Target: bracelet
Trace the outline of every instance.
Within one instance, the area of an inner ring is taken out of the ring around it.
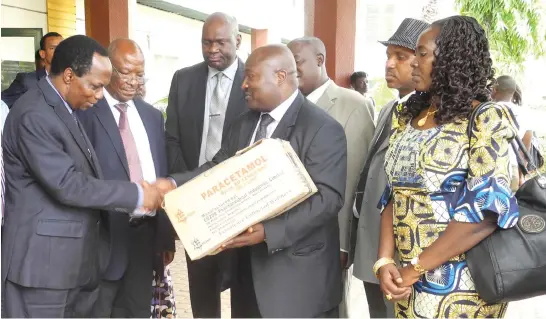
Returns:
[[[379,272],[380,268],[386,265],[391,264],[396,265],[396,263],[393,258],[383,257],[376,261],[376,262],[373,267],[373,271],[376,277],[379,277]]]

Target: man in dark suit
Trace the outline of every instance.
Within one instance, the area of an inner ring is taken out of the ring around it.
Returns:
[[[212,159],[219,149],[229,123],[247,109],[241,86],[243,80],[244,64],[235,54],[240,45],[241,40],[236,19],[222,13],[214,13],[208,17],[204,24],[202,34],[202,49],[204,62],[177,71],[173,78],[168,101],[166,127],[167,150],[170,173],[192,170]],[[231,252],[208,257],[193,262],[187,256],[189,286],[192,308],[194,317],[220,317],[221,312],[220,297],[221,291],[229,286],[230,270],[234,267]]]
[[[2,244],[2,259],[3,303],[6,317],[88,317],[92,306],[97,297],[99,280],[99,238],[105,216],[101,210],[112,210],[124,215],[137,209],[156,209],[162,200],[160,192],[146,184],[140,184],[124,181],[101,181],[103,176],[96,154],[73,111],[91,107],[103,96],[102,88],[110,82],[112,68],[105,49],[92,39],[85,36],[78,35],[65,40],[60,44],[52,62],[51,75],[40,81],[36,89],[31,89],[18,100],[8,116],[3,137],[4,159],[7,185],[6,190],[5,223]]]
[[[15,79],[8,88],[1,93],[1,99],[11,108],[17,99],[23,95],[27,91],[31,88],[35,88],[38,81],[46,76],[50,72],[51,64],[54,54],[56,48],[63,39],[63,38],[58,32],[50,32],[43,36],[40,42],[40,48],[39,53],[44,65],[44,68],[37,68],[36,71],[25,73],[18,73]]]
[[[164,121],[161,112],[139,98],[134,98],[140,86],[144,85],[144,56],[140,48],[134,41],[127,39],[117,39],[110,44],[108,51],[113,69],[112,77],[109,85],[105,87],[104,96],[94,107],[78,114],[96,153],[105,179],[139,182],[143,180],[152,183],[157,177],[167,176],[167,162],[164,135]],[[168,218],[163,211],[157,211],[155,217],[121,215],[114,212],[109,212],[109,236],[105,243],[109,248],[109,259],[105,261],[106,269],[102,279],[98,301],[94,306],[93,317],[134,317],[141,318],[150,316],[151,281],[156,253],[159,260],[155,264],[157,272],[163,274],[163,254],[169,264],[174,256],[174,234]],[[124,130],[123,125],[128,125],[129,136]]]
[[[319,191],[302,203],[281,215],[253,226],[248,231],[225,244],[223,249],[237,251],[239,259],[239,282],[231,288],[233,302],[232,317],[298,317],[302,318],[317,317],[337,317],[342,292],[341,277],[338,213],[343,205],[346,180],[347,156],[346,138],[342,126],[325,112],[304,98],[298,90],[295,62],[291,52],[286,46],[270,45],[255,49],[246,62],[243,87],[250,110],[236,119],[227,131],[221,148],[214,158],[194,171],[170,175],[177,185],[182,185],[197,175],[233,156],[238,151],[263,138],[276,138],[289,141],[316,185]]]

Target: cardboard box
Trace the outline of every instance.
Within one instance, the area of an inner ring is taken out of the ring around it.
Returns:
[[[317,188],[288,141],[276,139],[264,139],[241,151],[231,158],[205,172],[165,195],[164,207],[178,235],[191,259],[195,260],[215,252],[222,244],[245,231],[251,226],[285,212],[317,192]]]

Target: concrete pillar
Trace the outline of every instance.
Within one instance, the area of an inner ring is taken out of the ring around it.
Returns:
[[[251,51],[253,51],[257,48],[265,45],[268,44],[268,29],[251,29]]]
[[[356,20],[357,0],[305,0],[305,35],[318,37],[323,41],[326,47],[326,66],[329,77],[339,85],[348,88],[350,85],[349,77],[354,71]]]
[[[129,7],[128,0],[85,0],[85,9],[86,35],[93,38],[106,47],[107,47],[112,40],[122,37],[129,37]]]

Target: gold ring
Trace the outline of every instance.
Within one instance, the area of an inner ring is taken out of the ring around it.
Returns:
[[[391,294],[387,294],[386,297],[386,299],[390,301],[391,299],[392,301],[392,295]]]

